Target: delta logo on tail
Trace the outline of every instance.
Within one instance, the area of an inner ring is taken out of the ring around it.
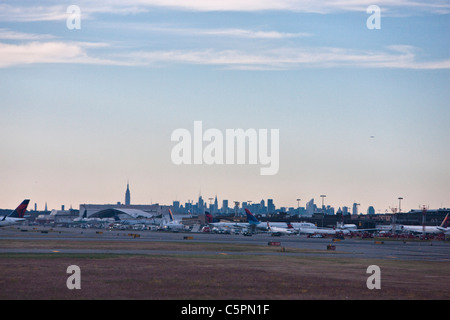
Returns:
[[[28,199],[26,199],[9,215],[9,217],[14,218],[24,218],[25,213],[30,200]]]
[[[205,214],[205,220],[206,220],[205,222],[209,224],[213,222],[213,217],[210,213],[206,211]]]
[[[25,199],[17,208],[8,215],[4,216],[0,221],[0,226],[5,226],[12,225],[14,224],[25,220],[24,216],[25,214],[30,200],[29,199]]]
[[[260,221],[258,221],[256,217],[251,213],[249,209],[245,208],[245,210],[247,217],[248,223],[251,225],[256,225],[260,223]]]

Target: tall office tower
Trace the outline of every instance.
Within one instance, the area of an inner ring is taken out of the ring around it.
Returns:
[[[265,205],[265,201],[263,200],[261,200],[260,205],[259,213],[262,214],[267,214],[267,207]]]
[[[273,203],[273,199],[268,199],[268,203],[267,205],[268,209],[268,213],[274,213],[275,211],[275,205]]]
[[[217,195],[216,194],[214,204],[214,208],[213,213],[216,214],[217,214],[219,210],[218,203]]]
[[[172,205],[175,212],[179,212],[178,211],[180,208],[180,202],[175,200],[173,201],[173,205]]]
[[[222,209],[222,214],[227,214],[229,209],[228,208],[228,200],[223,200]]]
[[[358,215],[358,205],[360,204],[356,203],[353,203],[352,212],[353,215]]]
[[[129,183],[127,183],[127,188],[125,196],[125,205],[130,205],[130,196]]]
[[[313,216],[313,215],[315,211],[315,209],[314,198],[312,199],[308,202],[306,204],[306,212],[308,216]]]
[[[375,210],[373,206],[369,206],[367,212],[367,214],[372,215],[376,214],[375,213]]]
[[[326,214],[329,215],[335,215],[335,210],[333,206],[332,208],[329,204],[326,209]]]
[[[198,213],[204,213],[205,208],[204,205],[204,201],[201,195],[199,195],[198,204]]]

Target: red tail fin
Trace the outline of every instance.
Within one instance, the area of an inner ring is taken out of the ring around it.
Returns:
[[[206,223],[212,223],[213,221],[213,217],[209,212],[205,212]]]
[[[28,199],[26,199],[9,215],[9,217],[16,218],[23,218],[25,214],[26,210],[30,200]]]
[[[448,216],[450,214],[447,214],[443,221],[441,225],[441,227],[447,228],[449,224],[450,220]]]

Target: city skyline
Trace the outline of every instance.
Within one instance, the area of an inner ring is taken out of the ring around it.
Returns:
[[[82,203],[109,203],[124,202],[122,186],[129,180],[132,193],[131,203],[165,203],[197,199],[199,192],[208,197],[218,195],[230,201],[273,199],[277,206],[296,207],[298,197],[303,204],[313,198],[321,204],[320,195],[326,195],[325,204],[333,204],[336,208],[360,203],[362,207],[373,206],[378,213],[398,205],[398,197],[403,197],[402,207],[413,209],[425,204],[431,208],[450,207],[450,107],[450,46],[449,3],[443,0],[398,2],[385,0],[373,3],[366,1],[226,1],[130,1],[126,3],[82,0],[69,3],[53,0],[42,0],[38,3],[21,0],[0,5],[0,135],[0,207],[13,208],[27,197],[41,209],[47,201],[49,208],[76,207]],[[246,158],[239,164],[229,161],[219,164],[217,152],[227,150],[205,133],[214,133],[214,137],[238,129],[279,133],[278,154],[272,175],[261,175],[261,169],[268,167],[261,156],[271,145],[258,144],[258,164]],[[179,129],[194,133],[197,120],[203,125],[202,147],[201,164],[195,162],[176,164],[170,156],[177,143],[170,138]],[[373,5],[380,7],[379,16],[367,9]],[[372,22],[380,22],[379,28],[370,28]]]
[[[213,214],[235,213],[236,204],[238,206],[240,214],[243,214],[243,209],[248,208],[255,211],[253,213],[268,213],[285,212],[291,214],[297,214],[309,216],[315,213],[324,213],[328,215],[334,215],[339,213],[348,214],[369,214],[369,210],[373,214],[381,214],[399,212],[408,212],[412,210],[423,209],[424,206],[430,209],[440,209],[445,207],[431,208],[427,205],[420,205],[416,208],[407,208],[401,205],[405,199],[402,197],[397,197],[397,205],[393,205],[383,210],[368,204],[363,209],[360,203],[353,201],[353,203],[340,206],[324,202],[326,195],[319,195],[320,201],[316,198],[312,198],[308,200],[299,198],[295,199],[297,205],[277,205],[276,200],[271,198],[256,200],[232,200],[223,198],[219,201],[217,193],[212,197],[207,197],[200,193],[197,198],[189,199],[185,201],[173,200],[169,203],[154,202],[148,203],[131,203],[131,195],[130,186],[128,180],[124,197],[124,201],[121,200],[104,203],[102,204],[120,205],[149,205],[156,204],[166,206],[173,206],[175,210],[182,208],[183,213],[199,214],[208,211]],[[46,201],[44,211],[60,210],[56,208],[47,209],[48,205]],[[38,204],[34,202],[33,207],[35,212]],[[65,203],[60,205],[61,210],[67,206]],[[84,202],[74,206],[89,204]],[[102,203],[96,202],[91,204],[101,205]],[[71,210],[74,204],[70,204]]]

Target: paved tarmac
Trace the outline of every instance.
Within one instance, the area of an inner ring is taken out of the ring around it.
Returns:
[[[450,262],[450,242],[438,241],[405,241],[384,240],[382,244],[372,239],[347,239],[332,243],[332,238],[308,238],[304,236],[293,235],[289,236],[273,237],[268,234],[255,234],[251,236],[228,234],[192,233],[178,233],[155,231],[114,230],[70,228],[25,227],[15,226],[0,229],[0,240],[57,240],[60,245],[67,241],[96,241],[167,242],[177,242],[184,241],[204,243],[243,244],[250,244],[267,246],[269,241],[280,242],[280,250],[276,252],[262,252],[257,250],[248,252],[223,251],[167,250],[153,250],[93,249],[61,249],[51,250],[47,249],[7,248],[1,248],[0,242],[0,253],[47,253],[51,252],[72,253],[144,254],[194,254],[198,255],[205,254],[254,255],[317,256],[344,258],[377,259],[390,259],[420,261],[445,261]],[[307,252],[289,252],[289,248],[303,249]],[[335,245],[336,251],[327,250],[328,245]],[[129,233],[140,235],[136,238],[130,237]],[[286,248],[286,252],[281,252],[282,247]],[[193,237],[187,241],[183,237]]]

